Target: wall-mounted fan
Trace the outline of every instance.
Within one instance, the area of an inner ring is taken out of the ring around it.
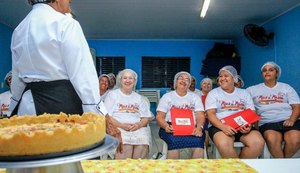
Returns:
[[[244,26],[244,33],[245,35],[250,41],[259,46],[265,46],[269,44],[269,40],[274,38],[274,33],[270,33],[268,34],[264,28],[254,24],[248,24]]]

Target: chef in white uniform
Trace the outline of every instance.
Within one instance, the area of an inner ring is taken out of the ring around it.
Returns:
[[[70,6],[71,0],[29,0],[28,2],[33,5],[32,9],[22,22],[17,27],[13,33],[11,46],[12,56],[12,73],[13,79],[11,88],[12,92],[12,97],[10,109],[17,111],[18,104],[22,98],[23,93],[29,88],[32,93],[36,114],[64,112],[68,114],[80,114],[84,112],[92,112],[106,114],[106,110],[104,106],[100,101],[98,77],[96,72],[88,45],[80,25],[77,21],[65,14],[70,12]]]
[[[11,91],[9,90],[5,92],[0,94],[0,118],[6,117],[10,114],[9,109],[10,100],[11,96]],[[5,82],[8,87],[10,88],[12,76],[12,72],[10,70],[6,75],[4,79]]]

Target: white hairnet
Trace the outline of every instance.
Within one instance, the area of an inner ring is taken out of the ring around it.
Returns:
[[[203,78],[200,83],[202,86],[202,83],[206,81],[210,83],[211,87],[212,85],[212,80],[209,78]]]
[[[181,74],[187,74],[189,78],[189,82],[188,87],[189,88],[191,84],[191,76],[188,72],[183,71],[179,72],[174,76],[174,82],[173,85],[175,90],[177,88],[176,83],[176,81]]]
[[[242,81],[241,82],[241,87],[245,86],[244,85],[244,82],[241,76],[239,75],[237,75],[238,80]]]
[[[123,76],[125,73],[125,72],[129,72],[133,74],[134,76],[135,81],[134,85],[132,89],[134,92],[137,82],[137,80],[138,76],[136,72],[131,69],[125,69],[121,71],[120,71],[117,76],[116,80],[116,84],[117,88],[121,88],[121,84],[120,81]]]
[[[10,77],[11,79],[12,75],[12,71],[9,71],[6,75],[4,79],[5,82],[8,87],[9,85],[8,78]]]
[[[102,77],[107,77],[108,81],[108,85],[110,85],[110,83],[109,76],[106,74],[101,74],[98,79],[100,80],[98,81],[100,81]]]
[[[281,69],[279,65],[272,61],[268,61],[270,62],[266,62],[261,68],[261,71],[263,71],[263,68],[267,65],[271,66],[276,69],[278,75],[277,76],[277,80],[280,78],[281,74]]]
[[[237,76],[238,74],[236,70],[233,66],[229,65],[223,67],[219,70],[219,74],[222,72],[220,71],[225,71],[229,73],[231,75],[232,75],[233,78],[235,83],[239,81],[238,80]]]
[[[4,79],[5,81],[10,77],[12,77],[12,71],[9,71],[6,75]]]
[[[110,78],[116,78],[114,74],[112,73],[110,73],[106,75]]]

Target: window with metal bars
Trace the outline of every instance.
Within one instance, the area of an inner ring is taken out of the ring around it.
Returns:
[[[112,73],[116,75],[118,74],[118,72],[124,69],[125,69],[125,57],[123,56],[118,57],[102,56],[98,56],[100,57],[96,57],[96,69],[99,77],[100,74],[105,74]]]
[[[143,56],[142,59],[142,87],[145,88],[169,88],[173,86],[173,82],[175,74],[180,71],[183,71],[190,72],[190,57],[155,57]]]

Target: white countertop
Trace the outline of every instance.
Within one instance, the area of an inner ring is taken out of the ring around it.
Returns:
[[[244,162],[256,170],[260,173],[300,173],[300,158],[292,158],[290,159],[240,159]]]

